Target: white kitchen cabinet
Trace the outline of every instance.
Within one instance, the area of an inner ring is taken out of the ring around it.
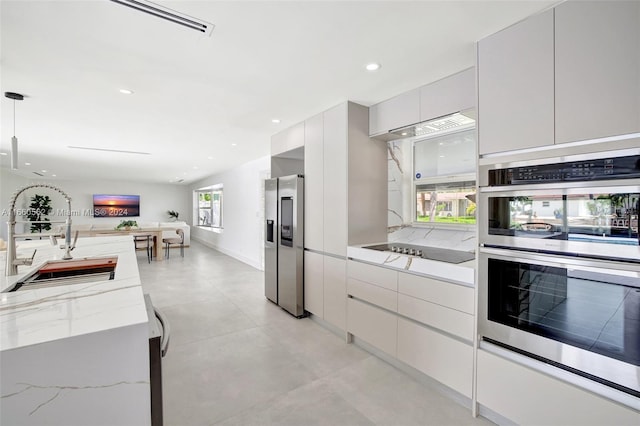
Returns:
[[[304,244],[305,248],[319,251],[323,251],[324,247],[324,169],[323,114],[318,114],[305,121],[304,133],[304,173],[305,197],[304,201],[305,207],[305,225]]]
[[[387,162],[386,143],[376,140],[370,140],[366,132],[368,121],[367,108],[347,101],[322,113],[323,166],[322,171],[322,223],[323,243],[320,249],[317,236],[313,234],[309,243],[305,242],[305,247],[320,250],[329,254],[346,257],[347,244],[361,244],[386,240],[387,212],[387,180],[386,176]],[[317,185],[307,191],[304,197],[318,197],[320,183],[316,177]],[[319,215],[307,214],[306,218],[312,221],[305,229],[309,229],[319,222]],[[314,117],[307,125],[311,127],[309,134],[314,136],[319,119]],[[312,166],[309,172],[319,173],[318,166]],[[314,163],[319,160],[311,159]]]
[[[333,108],[324,112],[323,134],[324,146],[324,185],[323,208],[324,216],[323,220],[324,236],[324,251],[335,255],[346,256],[347,236],[347,146],[348,128],[347,103],[343,103]]]
[[[408,273],[400,272],[398,278],[398,291],[403,294],[437,304],[469,314],[473,315],[475,311],[474,292],[473,288]]]
[[[362,300],[380,307],[393,312],[397,312],[398,308],[398,293],[394,291],[352,278],[347,278],[347,294],[357,299]]]
[[[475,68],[471,68],[427,85],[420,87],[420,121],[425,121],[458,112],[470,109],[476,107],[476,83]]]
[[[555,7],[555,143],[562,143],[640,132],[640,1],[567,1]]]
[[[478,42],[478,121],[479,155],[497,152],[550,145],[554,145],[554,29],[553,10],[548,10],[525,20],[483,39]]]
[[[304,121],[286,129],[276,134],[271,137],[271,155],[275,156],[282,153],[290,151],[294,149],[303,147],[305,142],[305,136]]]
[[[304,258],[304,309],[309,312],[321,318],[324,318],[324,256],[315,252],[305,251]]]
[[[369,135],[373,136],[416,123],[420,121],[420,90],[419,88],[403,93],[392,98],[374,105],[369,108]]]
[[[346,330],[346,304],[347,298],[346,293],[346,260],[329,256],[324,256],[324,263],[323,268],[324,274],[323,301],[324,311],[323,316],[324,320],[337,327],[342,330]]]
[[[474,329],[474,319],[473,315],[462,312],[440,305],[409,296],[399,293],[397,301],[397,312],[401,315],[466,340],[470,343],[473,341]]]
[[[473,349],[470,344],[466,344],[401,317],[398,320],[397,337],[397,358],[467,397],[471,398],[472,388],[473,366]]]
[[[350,298],[348,298],[348,306],[347,331],[355,336],[392,356],[396,357],[398,319],[396,315],[372,305]]]
[[[639,425],[640,414],[636,411],[605,399],[588,391],[515,362],[481,349],[477,351],[477,397],[478,403],[517,424],[558,425]]]
[[[348,224],[348,245],[355,245],[369,243],[378,243],[387,239],[388,201],[388,180],[387,176],[388,164],[388,156],[387,143],[380,140],[371,139],[366,132],[368,121],[368,108],[348,102],[348,172],[347,176],[348,202],[347,220]]]
[[[388,268],[350,260],[347,266],[348,277],[372,284],[392,291],[397,292],[398,288],[398,272]]]
[[[387,161],[386,143],[368,138],[368,108],[351,102],[345,102],[305,121],[305,241],[306,255],[314,251],[312,263],[317,271],[319,263],[315,255],[323,256],[322,278],[312,277],[305,272],[305,279],[312,279],[311,291],[316,291],[322,282],[322,293],[318,291],[312,295],[305,294],[305,299],[311,298],[308,310],[342,330],[346,330],[346,261],[347,245],[382,241],[386,239],[387,213],[387,181],[386,177]]]

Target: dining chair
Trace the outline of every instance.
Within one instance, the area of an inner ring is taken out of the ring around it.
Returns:
[[[170,250],[170,246],[180,244],[181,256],[184,257],[184,231],[181,229],[176,229],[176,233],[178,237],[163,238],[163,242],[165,245],[165,258],[169,258]]]
[[[133,234],[134,245],[136,250],[145,249],[147,254],[148,263],[150,263],[153,256],[153,251],[152,238],[153,238],[151,234]]]

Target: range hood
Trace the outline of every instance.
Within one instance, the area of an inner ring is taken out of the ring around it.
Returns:
[[[375,139],[387,141],[410,138],[417,138],[444,134],[473,127],[476,121],[476,112],[474,108],[467,110],[436,118],[414,124],[400,128],[391,130],[387,133],[374,136]]]

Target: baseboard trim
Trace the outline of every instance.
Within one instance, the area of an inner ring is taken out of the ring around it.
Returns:
[[[216,250],[224,254],[234,258],[246,264],[255,268],[255,269],[262,270],[262,265],[255,261],[254,259],[248,258],[239,253],[220,247],[210,242],[195,236],[191,236],[191,238],[208,247]]]

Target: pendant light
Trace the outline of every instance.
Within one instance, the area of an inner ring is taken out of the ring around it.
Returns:
[[[15,100],[22,101],[24,98],[24,96],[20,94],[12,92],[5,92],[5,97],[14,100],[13,105],[14,109],[13,114],[13,129],[14,131],[13,136],[11,139],[11,168],[14,170],[18,169],[18,141],[15,135]]]

